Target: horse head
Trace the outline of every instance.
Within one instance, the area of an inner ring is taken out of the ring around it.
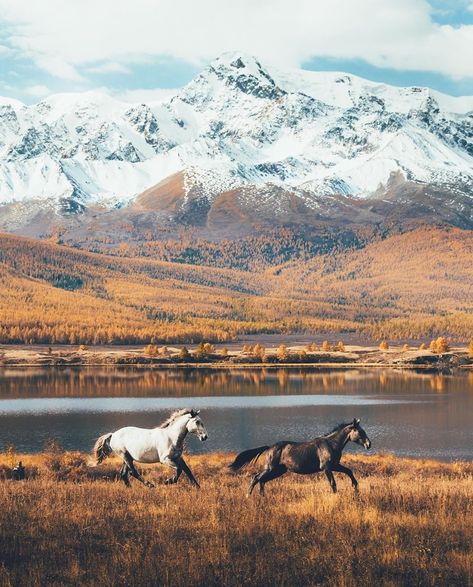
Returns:
[[[349,435],[349,440],[358,444],[362,446],[367,450],[369,450],[371,446],[371,442],[363,428],[360,425],[360,419],[355,418],[350,426],[351,428]]]
[[[199,415],[200,410],[191,410],[190,414],[190,418],[187,423],[186,428],[189,433],[194,433],[198,437],[200,441],[204,441],[209,437],[206,430]]]

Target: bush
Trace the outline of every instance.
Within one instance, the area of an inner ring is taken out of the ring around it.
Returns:
[[[343,342],[341,341],[340,341],[334,345],[334,350],[338,352],[345,352],[345,346]]]
[[[332,350],[331,349],[329,342],[326,339],[322,344],[322,350],[327,352],[328,351]]]
[[[144,354],[148,356],[153,357],[157,356],[159,352],[158,349],[158,347],[154,344],[148,344],[144,349]]]
[[[387,341],[383,340],[379,345],[379,349],[383,351],[387,350],[389,349],[389,345]]]
[[[289,353],[287,348],[286,345],[281,344],[278,349],[277,352],[277,359],[280,361],[287,361],[289,357]]]
[[[187,348],[185,346],[181,348],[178,355],[180,359],[184,360],[188,360],[190,357],[191,356]]]
[[[264,361],[266,355],[266,351],[264,346],[260,344],[256,344],[253,348],[252,351],[252,355],[257,358],[261,361]]]
[[[220,352],[220,354],[224,357],[228,357],[229,352],[227,347],[223,347]]]
[[[473,340],[471,340],[468,346],[468,350],[469,358],[473,358]]]
[[[430,346],[429,348],[432,353],[438,354],[442,354],[448,352],[450,349],[447,339],[444,337],[439,337],[436,339],[431,341]]]
[[[79,347],[79,351],[86,351],[88,350],[88,346],[84,344],[81,344]]]
[[[425,350],[427,349],[427,345],[425,343],[421,343],[419,347],[419,350]]]
[[[410,349],[410,345],[406,343],[407,344],[404,344],[402,348],[402,352],[408,352]]]

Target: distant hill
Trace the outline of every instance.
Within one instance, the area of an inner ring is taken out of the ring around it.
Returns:
[[[203,340],[225,341],[242,333],[295,332],[326,332],[343,339],[343,332],[357,332],[372,338],[425,338],[444,334],[460,341],[473,338],[473,232],[459,229],[420,228],[406,233],[377,238],[355,248],[340,247],[314,253],[301,249],[299,259],[267,264],[262,255],[259,265],[245,270],[217,267],[215,254],[194,264],[167,262],[144,257],[129,257],[126,250],[119,251],[121,256],[86,252],[52,243],[4,234],[0,234],[0,342],[95,343],[189,342]],[[231,256],[235,242],[217,248]],[[252,242],[252,246],[272,246],[269,240]]]

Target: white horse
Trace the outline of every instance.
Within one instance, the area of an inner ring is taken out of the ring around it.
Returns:
[[[106,434],[97,439],[93,451],[95,459],[91,465],[95,466],[99,464],[113,452],[123,459],[123,464],[120,475],[125,485],[130,486],[128,476],[131,475],[149,487],[155,487],[152,483],[145,481],[134,466],[134,461],[145,463],[160,463],[170,466],[175,472],[174,476],[166,480],[166,484],[176,484],[183,470],[194,486],[200,487],[182,456],[184,440],[188,433],[194,433],[203,442],[209,437],[199,415],[200,410],[182,409],[171,414],[169,418],[158,427],[153,429],[146,429],[135,427],[124,427],[112,433]]]

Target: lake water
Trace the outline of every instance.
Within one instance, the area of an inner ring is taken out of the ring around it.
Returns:
[[[401,456],[428,457],[444,460],[473,459],[473,374],[444,375],[408,372],[351,370],[343,371],[234,369],[230,370],[179,369],[173,370],[128,368],[0,368],[0,451],[12,445],[20,452],[40,451],[48,439],[54,438],[67,450],[89,451],[98,435],[128,425],[155,427],[173,410],[182,407],[202,408],[201,416],[209,432],[209,441],[200,444],[193,436],[188,443],[188,452],[237,451],[283,439],[304,440],[325,433],[337,423],[358,417],[373,443],[373,453],[391,452]],[[351,450],[362,450],[352,445]]]

